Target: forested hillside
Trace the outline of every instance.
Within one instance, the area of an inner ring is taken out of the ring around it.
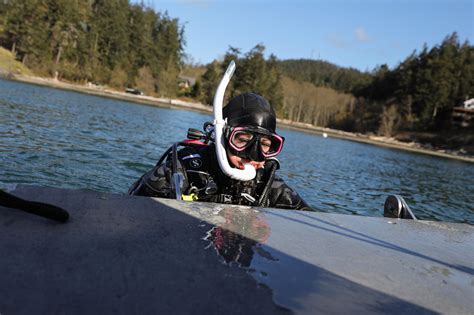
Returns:
[[[441,44],[435,46],[430,49],[425,45],[419,53],[415,52],[409,56],[392,71],[385,64],[374,70],[372,79],[370,83],[353,90],[353,94],[358,98],[354,107],[348,108],[345,114],[346,118],[336,123],[344,125],[349,129],[361,131],[377,131],[387,134],[392,134],[399,130],[432,131],[439,131],[451,129],[451,115],[453,107],[462,105],[463,101],[474,97],[474,47],[467,42],[461,44],[455,32],[445,38]]]
[[[178,20],[141,4],[131,4],[129,0],[2,0],[0,4],[0,45],[11,52],[15,58],[37,74],[80,83],[92,82],[117,88],[136,87],[148,94],[168,97],[185,96],[211,105],[218,82],[231,59],[236,61],[237,69],[226,94],[227,98],[246,91],[253,91],[262,94],[274,105],[279,117],[321,126],[356,132],[373,133],[391,136],[403,131],[416,132],[461,132],[450,124],[453,106],[460,106],[464,100],[474,97],[474,47],[467,41],[461,43],[456,33],[447,36],[440,44],[430,48],[425,45],[419,52],[415,51],[392,70],[385,64],[367,72],[341,67],[322,60],[279,60],[273,53],[267,58],[264,45],[259,44],[247,52],[231,46],[222,60],[216,60],[206,65],[190,66],[184,64],[185,49],[184,30]],[[178,74],[197,79],[193,86],[178,84]]]
[[[452,130],[451,119],[452,107],[459,106],[467,99],[474,97],[474,47],[467,42],[460,43],[457,33],[453,33],[445,38],[442,43],[431,48],[425,45],[419,53],[415,51],[392,70],[386,65],[379,65],[369,73],[360,72],[354,69],[345,69],[323,61],[307,60],[288,60],[278,61],[281,73],[298,82],[286,82],[285,99],[301,100],[290,102],[294,106],[288,106],[287,116],[292,119],[350,131],[363,132],[372,132],[390,136],[400,131],[435,131]],[[324,94],[321,89],[317,94],[314,87],[323,87],[347,93],[348,98],[334,91],[330,92],[340,98],[335,104],[329,105],[330,101],[317,102]],[[315,110],[315,103],[322,103],[316,107],[321,109]],[[321,115],[328,118],[321,121]]]
[[[205,74],[198,81],[198,88],[193,90],[193,96],[207,104],[212,104],[215,89],[230,60],[235,60],[237,64],[237,69],[227,91],[227,99],[245,91],[252,91],[260,94],[267,98],[275,108],[279,118],[289,119],[295,121],[308,123],[319,126],[326,126],[335,119],[336,115],[350,107],[356,101],[350,93],[345,93],[326,86],[318,86],[299,77],[292,77],[281,68],[282,61],[277,60],[276,56],[272,55],[265,59],[265,47],[260,44],[244,54],[239,48],[230,47],[226,53],[222,62],[214,62],[207,65]],[[297,69],[300,65],[296,60],[293,64]],[[344,69],[335,67],[332,69],[344,71]]]
[[[280,111],[282,104],[283,92],[280,80],[280,73],[277,64],[277,59],[273,54],[266,60],[264,56],[265,47],[262,45],[257,45],[247,53],[242,53],[240,49],[232,47],[227,51],[222,62],[214,62],[207,65],[205,72],[199,81],[199,91],[195,91],[194,96],[205,103],[211,104],[215,90],[224,72],[231,60],[236,61],[237,67],[233,77],[226,91],[226,98],[228,99],[240,93],[245,92],[252,91],[260,94],[267,98],[274,106],[277,111]]]
[[[137,86],[150,94],[157,93],[161,95],[173,96],[176,92],[177,78],[182,63],[183,47],[183,29],[176,19],[155,11],[142,5],[132,4],[127,0],[91,1],[67,0],[8,0],[0,2],[0,45],[14,53],[17,59],[40,75],[53,76],[72,81],[81,82],[90,81],[100,84],[107,84],[114,87]]]
[[[311,83],[319,87],[328,87],[343,92],[351,92],[354,88],[366,85],[370,82],[371,76],[369,73],[364,72],[351,68],[343,68],[325,61],[317,60],[300,59],[298,60],[282,60],[277,62],[283,74],[296,81],[302,81]]]
[[[231,47],[226,54],[222,63],[215,62],[208,65],[199,87],[199,99],[210,105],[215,88],[223,71],[231,59],[236,60],[238,67],[229,90],[231,95],[248,90],[254,91],[267,97],[277,109],[279,117],[326,127],[364,133],[368,132],[391,136],[400,131],[428,131],[437,133],[452,129],[451,114],[454,106],[460,106],[464,100],[474,97],[474,47],[467,42],[460,43],[456,33],[445,38],[442,43],[429,49],[425,46],[419,53],[414,52],[393,69],[383,64],[368,73],[339,67],[323,61],[305,60],[277,60],[274,55],[264,59],[265,46],[259,44],[246,53]]]

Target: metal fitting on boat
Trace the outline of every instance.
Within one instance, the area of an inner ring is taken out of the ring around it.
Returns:
[[[387,197],[384,206],[384,217],[394,218],[409,219],[417,220],[416,216],[413,213],[408,205],[405,201],[403,197],[399,195],[391,195]]]

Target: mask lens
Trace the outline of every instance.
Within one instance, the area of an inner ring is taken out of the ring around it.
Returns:
[[[261,149],[263,154],[268,154],[273,151],[272,148],[272,140],[270,137],[264,136],[262,138],[261,136],[260,143]]]
[[[247,147],[252,141],[254,137],[253,133],[252,133],[248,131],[241,130],[239,131],[234,132],[230,140],[233,146],[238,149],[243,149]]]
[[[261,137],[260,142],[261,150],[262,154],[266,157],[270,157],[275,156],[280,153],[282,146],[283,142],[282,138],[276,135],[272,136],[266,136],[266,135]]]

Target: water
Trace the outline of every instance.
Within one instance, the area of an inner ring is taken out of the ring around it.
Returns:
[[[5,189],[19,183],[55,187],[92,190],[124,194],[135,180],[154,165],[164,151],[174,142],[185,138],[188,127],[201,128],[202,123],[211,119],[209,115],[186,111],[165,109],[14,82],[0,80],[0,188]],[[280,157],[282,167],[279,174],[313,207],[321,211],[382,217],[384,200],[388,194],[402,194],[418,218],[433,220],[474,223],[474,208],[470,199],[474,196],[474,166],[469,163],[379,147],[350,141],[322,137],[307,133],[280,129],[280,133],[286,138],[285,147]]]

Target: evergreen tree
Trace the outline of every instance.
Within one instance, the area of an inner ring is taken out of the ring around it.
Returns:
[[[192,88],[190,95],[193,98],[197,100],[201,100],[203,96],[201,82],[200,80],[196,80],[196,81]]]
[[[84,40],[83,26],[87,18],[88,9],[88,5],[78,0],[48,0],[48,21],[50,49],[53,60],[52,61],[51,74],[58,73],[72,79],[78,79],[82,77],[78,65],[80,59],[79,56],[82,52],[79,48],[79,42]]]
[[[198,99],[206,104],[212,105],[213,103],[214,94],[220,79],[220,72],[216,63],[214,62],[206,65],[206,71],[202,77],[202,98]]]
[[[459,78],[458,81],[459,83],[457,92],[454,97],[454,103],[459,106],[464,101],[471,98],[474,98],[474,47],[472,46],[466,41],[460,48],[459,54],[458,71],[456,74]]]
[[[267,78],[267,89],[265,93],[267,95],[269,102],[274,106],[276,113],[281,113],[283,105],[283,88],[281,82],[281,74],[278,65],[278,61],[275,55],[271,54],[269,58],[266,65],[268,75]]]
[[[41,62],[49,57],[48,40],[48,27],[46,19],[48,12],[47,4],[45,0],[16,0],[8,3],[6,8],[5,25],[4,31],[8,39],[7,44],[13,53],[25,64],[30,65]]]
[[[229,85],[226,94],[228,99],[241,93],[248,92],[254,92],[260,94],[270,101],[273,106],[278,110],[282,107],[282,89],[280,81],[280,72],[277,63],[276,57],[272,54],[267,61],[264,56],[265,46],[258,44],[243,56],[238,48],[230,47],[225,56],[221,66],[221,72],[224,72],[231,60],[235,60],[237,67],[234,76]]]
[[[116,70],[118,72],[124,65],[126,58],[125,52],[127,51],[128,43],[127,21],[128,19],[128,0],[97,0],[93,2],[92,11],[92,17],[90,25],[91,29],[89,40],[92,44],[91,51],[91,56],[93,76],[104,82],[110,82],[112,71]]]
[[[158,89],[161,95],[165,95],[172,96],[176,95],[177,89],[177,78],[182,64],[184,40],[183,37],[184,29],[179,27],[178,20],[176,19],[171,19],[165,14],[159,21],[157,27],[157,31],[155,39],[155,45],[160,48],[156,53],[159,59],[158,62]]]
[[[161,95],[174,96],[177,86],[177,77],[182,63],[184,42],[183,37],[184,29],[179,25],[179,21],[158,13],[142,4],[130,4],[128,0],[17,0],[0,2],[0,44],[15,53],[18,58],[38,73],[44,75],[54,75],[57,71],[61,78],[77,81],[94,81],[98,83],[107,84],[120,88],[139,82],[146,87],[153,86],[153,92],[157,92],[159,86]]]
[[[356,91],[356,95],[366,98],[377,103],[386,104],[385,109],[392,104],[397,107],[391,110],[393,112],[397,111],[401,120],[400,126],[412,130],[425,130],[438,131],[450,128],[451,114],[454,106],[460,105],[462,101],[474,95],[473,47],[467,42],[460,46],[457,34],[453,33],[445,38],[440,45],[436,45],[430,49],[425,44],[419,54],[413,53],[393,70],[383,67],[377,68],[373,73],[373,81]],[[369,111],[378,112],[380,108],[371,108]]]

